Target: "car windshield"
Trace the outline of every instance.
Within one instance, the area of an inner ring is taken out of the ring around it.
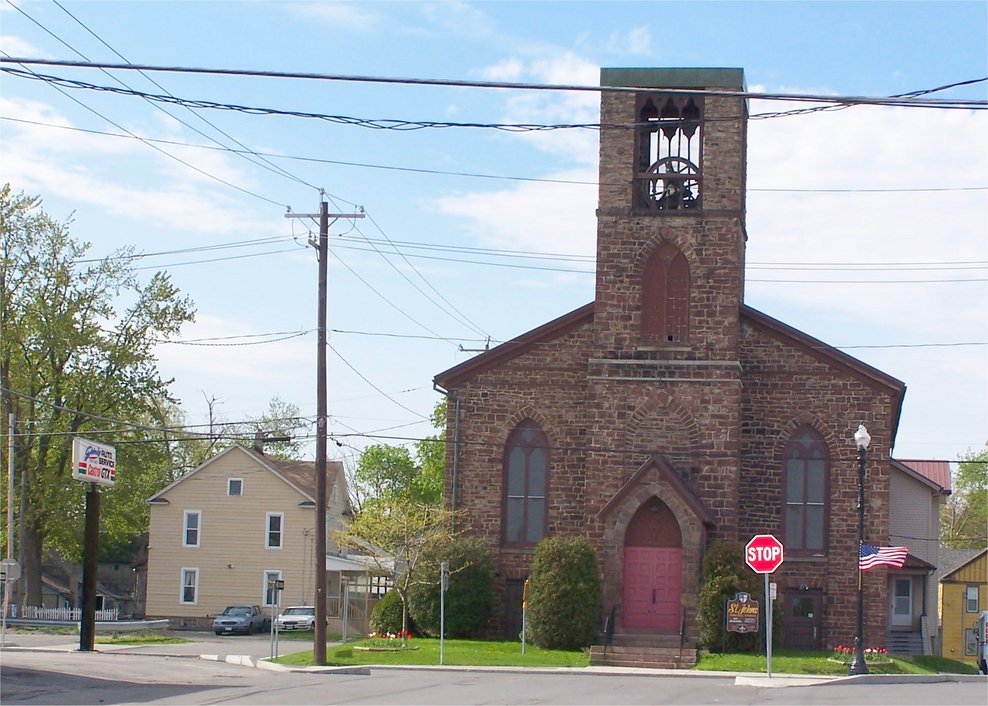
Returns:
[[[314,608],[300,607],[293,607],[285,610],[284,615],[314,615]]]
[[[249,615],[251,614],[251,609],[247,607],[239,606],[228,607],[228,608],[224,610],[223,614],[226,615],[238,616]]]

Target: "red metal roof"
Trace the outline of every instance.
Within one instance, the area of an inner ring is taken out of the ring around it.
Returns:
[[[907,460],[895,458],[895,461],[905,466],[919,475],[929,480],[943,488],[947,492],[951,492],[951,473],[949,461],[935,460]]]

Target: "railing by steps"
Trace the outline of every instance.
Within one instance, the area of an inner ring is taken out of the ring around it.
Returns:
[[[12,612],[11,617],[29,620],[44,620],[68,622],[80,622],[82,618],[82,609],[58,608],[48,608],[36,606],[25,606]],[[114,622],[119,620],[119,608],[97,610],[95,616],[96,622]]]

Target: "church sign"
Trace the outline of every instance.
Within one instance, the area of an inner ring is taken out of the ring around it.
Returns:
[[[739,592],[734,599],[728,601],[726,615],[727,631],[741,633],[758,632],[759,626],[759,602],[750,599],[750,594],[743,592]]]

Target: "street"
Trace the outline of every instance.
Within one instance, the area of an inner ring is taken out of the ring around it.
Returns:
[[[180,645],[150,645],[84,653],[51,644],[27,647],[28,639],[18,636],[19,645],[4,650],[0,667],[0,700],[5,704],[117,704],[140,703],[173,704],[719,704],[883,704],[909,706],[915,704],[985,704],[988,693],[984,677],[934,683],[906,676],[892,678],[860,677],[808,686],[765,687],[737,685],[733,675],[708,675],[700,672],[666,673],[597,672],[574,670],[483,670],[452,668],[369,668],[365,674],[274,671],[201,658],[197,654],[267,656],[269,645],[266,637],[204,639]],[[282,643],[282,653],[291,652],[305,642]]]

